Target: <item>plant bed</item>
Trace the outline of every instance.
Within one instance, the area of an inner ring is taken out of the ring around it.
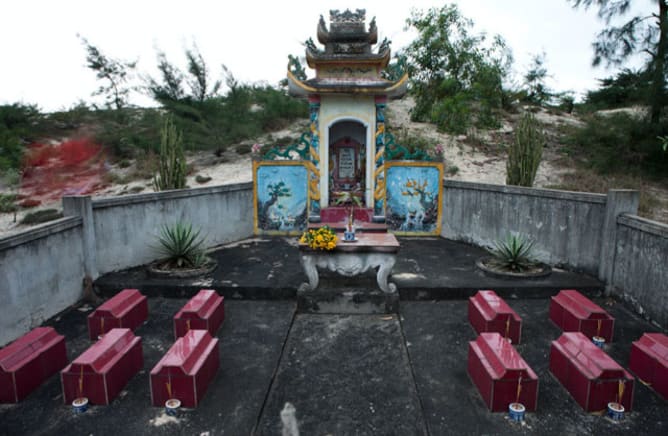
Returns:
[[[506,278],[541,278],[549,275],[553,271],[549,265],[541,263],[536,263],[535,265],[527,267],[522,271],[515,271],[496,266],[492,261],[493,257],[490,256],[481,258],[476,261],[476,267],[483,271],[484,274],[491,277]]]
[[[170,262],[163,259],[150,263],[147,267],[147,272],[150,277],[163,278],[188,278],[197,277],[210,274],[216,269],[218,265],[216,261],[212,259],[207,260],[201,267],[176,267]]]

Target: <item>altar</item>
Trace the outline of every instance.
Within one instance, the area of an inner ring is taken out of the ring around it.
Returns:
[[[317,289],[319,284],[319,275],[318,268],[324,268],[330,271],[349,277],[357,276],[377,267],[376,280],[379,288],[386,294],[395,294],[397,290],[396,285],[388,281],[392,269],[396,261],[396,256],[400,246],[395,236],[390,233],[357,233],[355,242],[344,242],[343,233],[337,234],[339,241],[334,249],[329,251],[313,250],[305,243],[299,243],[300,261],[309,282],[301,285],[300,290],[313,291]]]

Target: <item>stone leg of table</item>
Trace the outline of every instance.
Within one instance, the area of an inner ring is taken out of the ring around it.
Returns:
[[[399,297],[396,286],[392,283],[388,283],[388,278],[396,259],[394,253],[351,253],[301,253],[301,261],[309,282],[301,285],[297,293],[298,311],[308,313],[365,314],[383,314],[398,313]],[[359,278],[359,286],[346,280],[348,284],[341,286],[336,279],[319,288],[320,282],[318,268],[326,269],[347,277],[355,277],[355,282]],[[372,286],[367,277],[363,279],[359,276],[373,268],[377,268],[376,277],[378,287]]]
[[[319,280],[318,267],[349,277],[360,275],[372,268],[378,268],[377,275],[377,282],[379,287],[383,292],[392,294],[397,292],[396,284],[387,281],[396,260],[396,254],[392,253],[358,252],[334,253],[322,252],[324,253],[301,253],[300,257],[303,268],[310,282],[301,284],[300,290],[314,290],[318,288]]]

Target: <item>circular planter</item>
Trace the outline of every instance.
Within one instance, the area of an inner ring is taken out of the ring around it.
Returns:
[[[476,267],[482,271],[486,275],[498,278],[541,278],[549,275],[552,271],[550,266],[545,264],[539,263],[533,268],[523,272],[515,272],[502,270],[488,265],[488,262],[493,258],[489,257],[484,257],[476,260]]]
[[[200,268],[184,268],[180,269],[174,268],[164,268],[164,261],[157,261],[152,263],[147,266],[147,271],[149,276],[159,278],[191,278],[209,274],[217,268],[217,263],[215,260],[211,260],[204,266]]]

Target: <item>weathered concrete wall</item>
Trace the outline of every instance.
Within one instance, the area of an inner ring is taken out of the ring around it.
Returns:
[[[606,195],[484,184],[446,180],[444,184],[442,237],[459,240],[487,247],[493,247],[494,241],[503,238],[510,232],[523,234],[536,241],[533,252],[539,260],[554,265],[560,265],[594,275],[598,274],[602,240],[602,229],[606,213]]]
[[[206,237],[207,245],[213,246],[250,237],[253,233],[253,192],[251,183],[239,184],[142,194],[96,200],[92,201],[97,268],[100,274],[128,267],[144,264],[156,259],[159,255],[151,248],[157,246],[157,237],[162,226],[166,224],[170,225],[180,221],[191,223],[193,227],[202,229],[202,235]]]
[[[82,245],[82,218],[67,217],[0,240],[0,346],[10,342],[81,299],[83,288],[82,283],[85,275]]]
[[[620,296],[629,301],[642,313],[663,326],[668,326],[668,225],[629,215],[624,215],[617,218],[617,233],[612,280],[609,284],[614,294]]]

